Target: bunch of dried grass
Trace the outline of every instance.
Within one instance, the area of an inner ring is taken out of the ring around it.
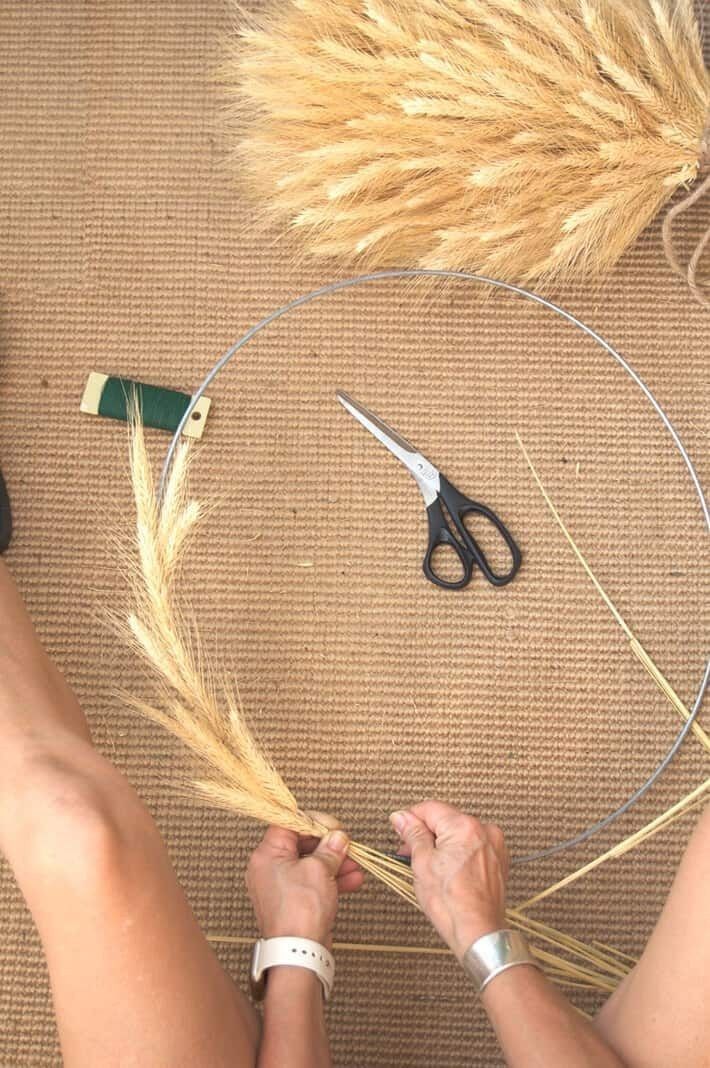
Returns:
[[[223,680],[214,680],[199,642],[176,605],[173,587],[181,556],[204,509],[188,493],[189,446],[185,441],[179,445],[161,503],[157,498],[141,425],[134,422],[131,434],[131,472],[136,505],[137,566],[134,573],[134,608],[127,620],[132,641],[154,671],[159,686],[155,702],[131,699],[132,706],[173,733],[198,757],[208,774],[193,784],[199,796],[211,804],[264,823],[275,824],[308,835],[322,836],[338,820],[302,809],[272,762],[268,759],[250,729],[237,693]],[[560,985],[611,992],[629,971],[634,962],[601,943],[587,944],[529,917],[523,909],[584,874],[592,867],[635,846],[699,803],[710,788],[710,780],[668,812],[598,860],[527,902],[524,906],[507,910],[507,922],[533,938],[533,950],[551,978]],[[366,870],[413,905],[417,906],[411,870],[387,855],[362,844],[350,842],[349,854]],[[603,595],[603,591],[572,541],[573,546]],[[663,677],[645,652],[659,680]],[[675,694],[675,708],[685,709]]]
[[[611,267],[679,187],[687,186],[710,161],[707,123],[710,106],[710,76],[704,64],[693,0],[435,0],[405,4],[398,0],[284,0],[262,16],[243,15],[224,70],[234,128],[236,166],[263,205],[263,222],[273,218],[302,234],[309,253],[369,267],[400,266],[473,270],[511,281],[547,280],[570,274],[597,274]]]

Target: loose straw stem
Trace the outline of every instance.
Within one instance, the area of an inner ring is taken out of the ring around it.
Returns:
[[[515,437],[518,445],[548,507],[578,559],[597,591],[626,636],[632,652],[683,720],[687,721],[690,717],[689,710],[638,640],[598,580],[565,524],[545,488],[520,436],[516,430]],[[710,753],[710,738],[697,721],[692,724],[693,732],[706,750]]]
[[[447,947],[434,947],[399,945],[354,943],[346,942],[333,942],[333,949],[339,951],[347,951],[367,953],[396,954],[414,954],[444,956],[453,956],[452,951]],[[256,936],[238,936],[215,934],[207,934],[207,940],[214,944],[252,945]]]
[[[453,958],[453,952],[446,947],[415,946],[342,942],[335,941],[332,947],[336,952],[345,952],[402,955],[423,955]],[[586,980],[581,977],[570,979],[566,973],[549,968],[548,975],[554,972],[552,976],[556,984],[571,989],[599,992],[601,988],[598,982]],[[240,936],[216,934],[207,934],[207,940],[212,944],[222,944],[244,946],[252,946],[256,936]],[[577,1009],[584,1016],[589,1015]],[[615,988],[610,985],[609,992]]]
[[[579,966],[534,945],[532,951],[544,966],[549,979],[560,985],[594,991],[611,993],[618,984],[618,980],[627,974],[631,967],[616,970],[613,978],[598,971]],[[333,950],[360,953],[419,955],[454,957],[452,951],[446,947],[415,946],[396,944],[377,944],[342,942],[333,942]],[[515,926],[527,930],[535,937],[545,939],[571,953],[577,952],[582,944],[560,935],[556,938],[546,936],[543,932],[549,930],[540,925],[533,931],[531,922],[515,922]],[[208,934],[206,939],[213,944],[252,945],[255,937],[217,934]],[[609,962],[604,955],[590,952],[584,957],[604,969],[609,970]]]
[[[506,910],[506,920],[510,925],[526,932],[536,939],[578,959],[573,962],[535,944],[532,950],[543,965],[549,978],[560,984],[611,993],[630,969],[630,965],[621,960],[619,955],[608,949],[601,943],[587,945],[527,916],[519,908]],[[360,843],[350,843],[349,855],[389,887],[416,907],[420,909],[413,887],[413,875],[410,869],[394,859]],[[375,951],[398,951],[396,946]],[[408,952],[418,952],[420,947],[407,947]]]
[[[701,806],[706,801],[706,796],[710,791],[710,779],[708,779],[675,804],[644,827],[617,844],[601,855],[516,907],[518,912],[524,911],[585,875],[608,860],[620,857],[645,840],[651,837],[687,813]]]
[[[624,977],[630,969],[628,965],[624,964],[614,957],[591,945],[586,944],[547,925],[523,914],[519,908],[509,908],[506,912],[507,921],[532,937],[545,942],[557,948],[580,957],[584,961],[607,974],[606,978],[575,963],[565,961],[557,957],[553,957],[553,966],[568,973],[582,974],[595,980],[601,978],[606,982],[612,977],[619,979]],[[544,960],[547,952],[537,946],[533,946],[533,952]]]
[[[392,890],[415,907],[419,907],[413,888],[411,871],[408,867],[388,856],[359,843],[351,842],[347,854],[353,859],[365,870],[372,874]]]
[[[690,713],[686,706],[635,637],[631,637],[629,642],[631,650],[651,677],[659,689],[684,720],[688,720]],[[691,729],[707,752],[710,752],[710,737],[695,719],[692,725]]]
[[[607,944],[595,939],[591,941],[591,945],[598,947],[612,956],[628,962],[633,966],[637,963],[636,958]]]
[[[332,947],[335,951],[399,955],[424,955],[453,958],[454,954],[448,947],[415,946],[396,944],[377,944],[342,942],[335,941]],[[569,987],[590,990],[598,990],[597,980],[607,982],[600,977],[594,977],[594,981],[582,979],[581,971],[576,979],[569,978],[564,970],[556,966],[557,958],[542,951],[537,951],[541,959],[547,958],[551,963],[547,974],[554,973],[555,980]],[[222,944],[244,946],[252,946],[256,936],[241,936],[217,934],[207,934],[207,940],[212,944]],[[575,968],[575,974],[580,970]]]

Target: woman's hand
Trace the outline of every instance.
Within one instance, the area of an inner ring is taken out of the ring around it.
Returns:
[[[363,873],[354,861],[346,857],[348,838],[341,830],[332,831],[321,840],[300,837],[295,832],[271,826],[250,859],[246,876],[247,886],[262,936],[268,938],[283,936],[306,937],[330,947],[339,894],[355,891],[363,884]]]
[[[505,927],[505,887],[509,869],[509,856],[501,830],[494,824],[487,824],[448,805],[435,801],[426,801],[408,810],[392,814],[391,822],[404,843],[402,854],[410,854],[416,895],[423,910],[441,936],[460,960],[473,942],[484,935]]]

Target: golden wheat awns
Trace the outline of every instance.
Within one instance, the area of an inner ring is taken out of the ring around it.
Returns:
[[[222,74],[229,101],[235,170],[262,205],[262,221],[296,233],[307,253],[369,268],[399,266],[472,270],[508,280],[526,282],[569,274],[595,274],[609,269],[677,189],[696,179],[710,103],[710,79],[704,65],[692,0],[431,0],[426,4],[395,0],[283,0],[255,16],[241,11]]]
[[[283,779],[256,742],[238,698],[226,683],[216,684],[203,651],[177,607],[174,594],[174,581],[181,555],[203,510],[187,495],[188,445],[181,442],[160,506],[157,499],[141,423],[134,421],[131,430],[131,471],[136,507],[136,543],[138,563],[133,592],[134,608],[127,620],[129,635],[159,680],[157,702],[133,702],[135,707],[173,733],[196,755],[207,773],[195,784],[198,794],[214,804],[268,823],[276,823],[303,833],[323,833],[322,826],[302,812]]]

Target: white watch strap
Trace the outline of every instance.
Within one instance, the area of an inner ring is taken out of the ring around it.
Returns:
[[[262,980],[265,970],[275,966],[294,966],[306,968],[315,972],[322,984],[326,1001],[330,996],[334,980],[335,964],[333,956],[322,944],[309,939],[289,936],[266,939],[259,939],[255,944],[253,953],[251,973],[252,989],[258,997],[263,988]]]
[[[478,992],[482,992],[493,978],[512,967],[519,965],[530,965],[540,968],[540,964],[531,952],[526,939],[519,931],[504,929],[485,935],[474,942],[465,953],[462,962],[464,969],[472,979]]]

